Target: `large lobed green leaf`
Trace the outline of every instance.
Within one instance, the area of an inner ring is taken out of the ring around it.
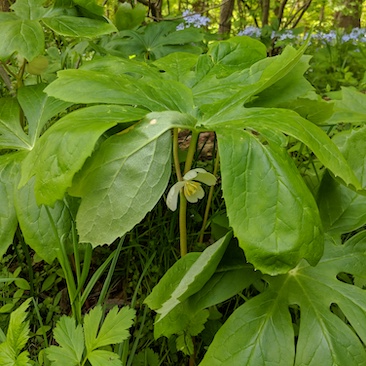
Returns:
[[[190,253],[183,257],[172,266],[145,300],[149,307],[160,313],[166,312],[156,317],[154,328],[155,339],[161,336],[169,337],[173,334],[184,336],[195,336],[202,331],[209,315],[207,308],[211,307],[228,299],[249,286],[262,275],[258,271],[254,271],[252,266],[247,264],[242,250],[237,246],[236,241],[227,242],[231,234],[222,238],[202,253]]]
[[[58,34],[65,36],[76,37],[81,37],[92,38],[106,34],[112,33],[117,30],[113,24],[103,21],[95,19],[91,19],[82,17],[76,17],[64,15],[56,17],[48,18],[43,18],[42,20],[44,24]]]
[[[365,104],[366,98],[365,94],[351,88],[342,87],[342,99],[331,102],[334,106],[334,112],[332,116],[326,121],[327,124],[348,123],[364,124],[366,121],[366,109]]]
[[[36,140],[40,135],[44,127],[49,120],[63,111],[73,103],[66,102],[49,97],[43,91],[46,85],[42,84],[22,87],[17,90],[17,99],[27,120],[29,137],[31,147],[33,148]]]
[[[44,4],[44,0],[17,0],[11,7],[11,8],[18,17],[25,20],[38,20],[42,18],[43,16],[47,11],[47,9],[42,6]]]
[[[24,19],[18,19],[10,21],[0,22],[0,33],[3,40],[0,44],[0,60],[6,61],[12,54],[16,52],[21,56],[30,61],[44,52],[44,33],[42,28],[38,21]]]
[[[173,265],[165,274],[159,282],[159,284],[153,288],[152,292],[149,295],[144,301],[152,310],[156,310],[162,307],[163,304],[168,301],[174,291],[182,280],[185,275],[191,267],[198,259],[202,253],[192,252],[184,256]]]
[[[205,124],[208,128],[223,132],[237,128],[249,128],[260,132],[264,128],[284,133],[293,137],[302,142],[312,150],[316,156],[334,175],[340,179],[347,185],[356,190],[362,190],[362,186],[346,160],[337,147],[326,134],[324,131],[312,123],[301,117],[296,113],[292,111],[284,109],[268,108],[245,108],[238,106],[227,113],[227,115],[223,114],[216,121],[212,120],[209,124]]]
[[[195,76],[195,72],[193,70],[197,62],[199,56],[195,54],[186,53],[180,52],[175,52],[157,60],[152,64],[157,67],[162,74],[160,75],[165,79],[169,79],[177,81],[186,85],[190,87],[193,82]]]
[[[121,3],[115,13],[115,23],[118,30],[124,30],[136,28],[138,26],[144,21],[147,14],[148,8],[141,3],[137,3],[134,7],[129,3]]]
[[[28,150],[31,148],[28,135],[27,136],[20,124],[19,118],[20,114],[20,108],[18,103],[15,98],[0,98],[0,150],[5,149],[24,150]]]
[[[143,78],[137,79],[129,74],[117,75],[104,72],[99,72],[79,69],[81,70],[66,70],[58,72],[58,78],[45,89],[49,95],[59,99],[76,103],[103,103],[126,104],[135,105],[147,108],[150,111],[162,111],[169,110],[180,111],[184,113],[193,111],[193,100],[191,91],[184,85],[174,81],[168,81],[160,80],[158,84],[151,82],[151,78]]]
[[[13,243],[14,235],[16,231],[18,223],[17,217],[14,205],[14,188],[17,184],[19,172],[19,162],[24,157],[24,153],[15,153],[0,156],[0,203],[1,201],[0,210],[0,258],[4,255],[9,246]]]
[[[25,159],[22,165],[22,178],[19,186],[23,186],[34,174],[36,176],[35,191],[37,202],[39,204],[53,205],[56,201],[62,199],[67,188],[71,186],[75,173],[81,169],[86,160],[92,153],[98,140],[103,133],[110,128],[118,124],[128,124],[141,118],[146,114],[146,111],[138,108],[118,106],[116,105],[101,105],[81,109],[68,114],[48,129],[44,134],[37,142],[34,148]]]
[[[202,83],[199,87],[199,94],[196,87],[194,91],[195,98],[199,97],[202,112],[203,112],[202,124],[206,126],[216,124],[237,112],[246,103],[252,98],[290,74],[290,73],[298,64],[302,57],[305,50],[305,45],[297,51],[290,47],[286,47],[282,54],[278,56],[269,58],[265,58],[253,64],[250,68],[238,71],[224,79],[216,79],[216,82],[212,83],[215,79],[210,79],[208,83]],[[209,100],[205,94],[204,89],[206,89],[206,93],[210,94],[215,93],[215,99]]]
[[[65,244],[71,241],[70,235],[71,229],[72,215],[67,204],[63,201],[56,201],[53,208],[48,208],[52,218],[56,225],[57,235],[53,230],[52,225],[45,206],[38,206],[35,196],[34,179],[30,179],[23,188],[17,189],[17,183],[14,187],[14,204],[22,233],[25,241],[32,249],[36,251],[39,256],[50,264],[60,253],[60,248],[59,243],[61,237]]]
[[[196,121],[191,116],[175,112],[149,113],[143,121],[107,139],[86,163],[70,192],[82,198],[81,204],[77,216],[77,226],[81,241],[89,242],[94,246],[112,242],[133,228],[156,204],[167,187],[171,172],[171,135],[168,130],[175,127],[188,128],[193,129]]]
[[[199,57],[197,64],[196,71],[195,84],[207,84],[207,82],[211,82],[215,79],[221,79],[229,75],[250,67],[257,62],[266,58],[266,48],[261,42],[249,37],[233,37],[233,38],[223,41],[211,44],[207,53]]]
[[[325,230],[337,237],[345,233],[351,232],[365,225],[366,223],[366,213],[365,211],[366,199],[365,195],[361,195],[354,191],[346,188],[331,177],[327,172],[322,180],[318,194],[318,203],[322,220]],[[365,141],[366,137],[366,128],[364,127],[358,130],[349,130],[336,134],[333,138],[333,142],[339,147],[345,158],[359,179],[364,188],[366,184],[366,169],[365,171],[366,147]]]
[[[272,85],[261,92],[253,99],[253,101],[246,104],[247,107],[274,107],[287,108],[292,101],[295,106],[299,98],[310,98],[308,100],[316,100],[317,96],[314,88],[304,76],[304,74],[309,67],[309,61],[311,57],[303,55],[297,63],[286,75],[287,76],[280,79]],[[329,103],[323,102],[328,105]]]
[[[222,179],[223,191],[229,220],[240,245],[244,249],[247,260],[264,273],[275,275],[286,272],[297,265],[302,258],[306,258],[313,266],[320,259],[323,249],[322,227],[318,210],[314,199],[285,149],[281,149],[274,144],[263,145],[252,133],[242,130],[231,130],[218,134],[219,149],[222,163]]]
[[[98,5],[97,1],[93,0],[73,0],[73,2],[82,8],[85,9],[92,14],[98,15],[99,16],[103,16],[104,14],[104,10],[103,6],[99,5]]]
[[[361,288],[339,281],[336,276],[342,272],[350,273],[355,276],[363,276],[366,269],[366,235],[364,231],[342,245],[336,245],[327,239],[323,257],[316,267],[309,266],[305,261],[285,275],[271,278],[267,277],[270,287],[264,293],[248,301],[234,312],[216,335],[200,366],[230,366],[235,365],[258,366],[272,363],[283,366],[320,366],[346,365],[357,366],[366,364],[366,353],[362,344],[366,339],[366,332],[363,326],[366,320],[366,294]],[[294,334],[289,309],[293,305],[300,307],[300,327],[295,351]],[[331,309],[331,304],[336,304],[344,315],[349,325],[338,317]]]
[[[206,249],[189,268],[182,279],[166,301],[162,304],[161,308],[156,310],[159,315],[157,322],[159,322],[180,303],[192,295],[199,291],[214,273],[218,264],[223,256],[231,238],[231,233],[229,233]]]
[[[187,28],[177,32],[176,28],[179,23],[175,21],[151,22],[146,25],[135,30],[123,30],[101,44],[109,54],[127,58],[133,55],[138,59],[149,60],[155,60],[165,56],[174,52],[186,52],[198,54],[202,53],[202,49],[196,44],[203,40],[203,33],[198,29],[193,27]]]

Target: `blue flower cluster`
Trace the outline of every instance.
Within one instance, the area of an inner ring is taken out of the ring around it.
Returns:
[[[182,23],[177,26],[176,30],[182,30],[186,28],[188,28],[192,26],[198,28],[204,27],[207,26],[210,21],[210,19],[209,18],[196,13],[192,13],[188,10],[186,10],[182,13],[185,23]]]
[[[351,42],[356,45],[361,42],[366,43],[366,28],[355,28],[349,33],[340,34],[333,30],[327,33],[323,32],[319,32],[311,34],[311,41],[318,43],[330,44],[334,44],[338,42],[344,43],[347,42]],[[276,42],[282,41],[286,41],[286,43],[301,43],[304,39],[303,35],[296,34],[291,30],[286,30],[281,32],[277,32],[273,31],[271,35],[272,39],[276,38]],[[237,34],[240,36],[244,35],[259,39],[261,36],[261,29],[257,27],[252,26],[248,26]]]
[[[257,27],[253,26],[248,26],[243,30],[238,33],[239,36],[248,36],[254,38],[260,38],[261,34],[261,29]]]
[[[315,33],[311,35],[311,41],[316,40],[314,41],[318,41],[322,43],[327,43],[332,44],[336,42],[337,40],[337,33],[333,30],[331,30],[331,31],[327,33],[321,32]]]
[[[364,28],[354,28],[351,32],[342,36],[342,41],[344,42],[353,41],[351,42],[355,44],[358,42],[366,42],[366,29]]]

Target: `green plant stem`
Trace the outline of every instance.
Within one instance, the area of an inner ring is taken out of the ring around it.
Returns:
[[[187,209],[187,201],[183,192],[183,190],[181,190],[180,195],[179,216],[179,221],[180,243],[180,253],[181,257],[182,257],[187,254],[188,249],[187,248],[187,227],[186,223]]]
[[[180,194],[179,217],[179,221],[180,243],[180,253],[181,257],[187,253],[187,249],[186,226],[186,208],[187,204],[182,188]],[[180,164],[179,159],[179,153],[178,134],[178,130],[176,127],[173,131],[173,159],[176,173],[178,182],[183,180],[181,172]]]
[[[27,62],[24,58],[24,60],[21,66],[17,75],[16,74],[17,85],[17,89],[21,88],[23,85],[23,76],[25,71],[25,67],[26,67]]]
[[[180,251],[181,257],[187,254],[188,250],[187,245],[187,227],[186,223],[187,211],[187,201],[185,197],[182,189],[180,193],[180,205],[179,218],[180,240]],[[193,163],[193,159],[196,151],[196,147],[199,135],[200,132],[192,131],[191,139],[187,154],[186,159],[184,170],[185,175],[191,168]],[[194,356],[190,356],[189,365],[191,366],[195,364]]]
[[[187,154],[185,164],[184,170],[184,174],[186,174],[191,169],[193,162],[194,156],[196,151],[196,147],[199,135],[199,132],[195,131],[192,131],[191,139]]]
[[[176,127],[173,131],[173,157],[176,175],[177,175],[177,179],[178,181],[182,181],[182,176],[180,166],[179,157],[179,153],[178,134],[178,130]]]
[[[215,186],[211,186],[209,190],[209,192],[207,200],[207,204],[205,210],[202,227],[200,233],[199,240],[197,241],[201,244],[203,243],[204,231],[205,233],[206,226],[208,219],[212,201],[213,195],[215,188]],[[214,168],[213,175],[217,176],[218,171],[219,167],[219,151],[217,150],[216,154],[216,158]]]
[[[182,189],[180,193],[180,204],[179,219],[180,241],[180,252],[181,256],[186,255],[188,251],[187,244],[187,227],[186,223],[187,209],[187,201],[185,197]],[[191,139],[187,154],[184,170],[184,175],[191,169],[195,152],[196,152],[196,146],[199,135],[199,132],[192,131]]]

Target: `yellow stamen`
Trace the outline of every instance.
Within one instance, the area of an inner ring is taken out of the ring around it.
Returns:
[[[188,197],[189,197],[196,193],[199,188],[201,185],[200,183],[192,181],[186,181],[184,187],[184,194]]]

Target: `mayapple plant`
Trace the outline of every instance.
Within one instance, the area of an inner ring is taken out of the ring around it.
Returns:
[[[147,62],[111,55],[97,56],[77,69],[61,70],[51,84],[18,85],[16,96],[0,100],[1,194],[4,213],[1,217],[2,254],[11,243],[18,221],[26,241],[44,260],[63,259],[59,254],[63,249],[75,222],[79,242],[95,246],[112,243],[135,227],[164,195],[172,175],[172,155],[177,181],[167,197],[167,205],[175,210],[180,190],[179,210],[181,258],[166,274],[145,301],[156,313],[155,337],[177,335],[177,343],[187,353],[194,353],[193,337],[202,331],[210,315],[209,309],[247,288],[256,281],[263,280],[267,284],[265,290],[237,309],[217,333],[200,365],[263,365],[270,362],[285,365],[359,365],[366,362],[365,350],[366,334],[362,326],[366,319],[366,295],[358,285],[363,282],[365,269],[365,234],[363,230],[341,245],[341,235],[360,229],[366,222],[365,214],[359,215],[364,199],[364,161],[366,154],[361,142],[365,136],[365,129],[346,131],[330,140],[323,127],[341,122],[364,123],[365,112],[360,105],[350,114],[350,100],[364,102],[364,96],[345,90],[342,102],[331,103],[321,100],[303,75],[309,65],[309,57],[304,55],[306,44],[298,50],[288,47],[279,56],[267,58],[264,44],[244,36],[212,43],[205,54],[181,52],[158,54]],[[212,175],[192,165],[199,133],[213,130],[217,136],[223,197],[230,226],[229,232],[201,253],[187,253],[186,205],[202,198],[201,182],[214,187],[217,172]],[[111,32],[113,26],[99,18],[104,27],[88,27],[85,20],[72,15],[45,17],[51,11],[34,2],[30,12],[24,12],[18,0],[12,13],[0,17],[0,29],[8,30],[5,36],[18,41],[1,47],[0,58],[4,64],[16,52],[28,62],[42,53],[44,45],[33,37],[16,38],[19,27],[31,26],[39,32],[41,24],[67,37],[73,18],[81,29],[77,36],[96,36],[95,29]],[[308,186],[287,149],[289,139],[307,146],[314,161],[315,190]],[[191,141],[182,172],[178,156],[178,129],[191,130]],[[291,306],[300,308],[300,328],[295,335],[290,310]],[[338,280],[339,273],[353,274],[355,284],[347,284]],[[101,17],[94,3],[74,2]],[[344,316],[343,320],[330,309],[335,303]],[[29,53],[29,41],[37,44],[38,49]],[[67,11],[56,1],[56,11]],[[22,80],[24,69],[20,67],[18,80]]]
[[[276,359],[284,365],[293,364],[295,358],[294,333],[288,307],[296,303],[306,314],[299,336],[297,362],[307,364],[318,345],[308,325],[317,321],[325,339],[336,339],[330,330],[334,323],[333,314],[324,328],[317,313],[328,317],[329,307],[312,313],[313,302],[324,291],[324,287],[312,287],[305,294],[308,302],[302,301],[303,278],[322,278],[327,281],[330,275],[321,264],[337,255],[343,259],[346,252],[334,252],[333,243],[324,232],[321,215],[316,200],[286,150],[287,136],[297,139],[310,148],[320,162],[341,182],[356,191],[363,189],[360,181],[336,145],[319,126],[301,116],[311,115],[315,105],[328,113],[313,118],[319,123],[329,116],[328,104],[318,99],[311,86],[302,76],[308,65],[309,57],[303,56],[304,48],[297,51],[288,47],[279,57],[267,58],[262,44],[244,36],[212,44],[206,54],[173,53],[149,64],[113,57],[98,58],[76,70],[60,71],[56,80],[44,89],[48,96],[71,103],[92,104],[63,117],[46,131],[22,164],[20,187],[33,179],[37,204],[53,205],[67,194],[80,198],[76,221],[80,242],[89,242],[94,246],[112,242],[132,229],[156,204],[166,190],[171,174],[171,150],[176,151],[177,128],[192,130],[192,137],[182,176],[188,173],[185,179],[179,176],[179,163],[175,164],[179,185],[184,187],[190,181],[195,144],[200,131],[216,131],[221,162],[222,189],[230,224],[239,246],[227,235],[202,253],[187,254],[145,302],[158,313],[155,329],[155,337],[176,334],[182,345],[201,332],[209,315],[206,309],[236,294],[262,275],[270,285],[269,290],[238,309],[218,333],[203,362],[211,365],[215,358],[219,364],[239,364],[246,358],[248,365],[264,364],[268,360]],[[330,349],[337,348],[339,354],[350,355],[349,349],[341,341],[325,345],[319,357],[325,365],[332,364],[336,355]],[[180,219],[184,226],[186,201],[181,193],[180,206]],[[240,249],[246,256],[237,254],[234,261],[230,254]],[[350,305],[355,301],[352,294],[345,292]],[[109,128],[119,125],[117,133],[108,134]],[[262,329],[255,341],[248,336],[258,333],[254,329]],[[251,326],[253,330],[244,334],[239,331]],[[332,273],[342,268],[342,259]],[[350,341],[361,344],[347,332]],[[233,328],[236,337],[228,336]],[[187,239],[183,233],[180,245]],[[346,250],[353,250],[352,241]],[[192,343],[187,352],[192,352]],[[333,300],[338,304],[339,296]]]

